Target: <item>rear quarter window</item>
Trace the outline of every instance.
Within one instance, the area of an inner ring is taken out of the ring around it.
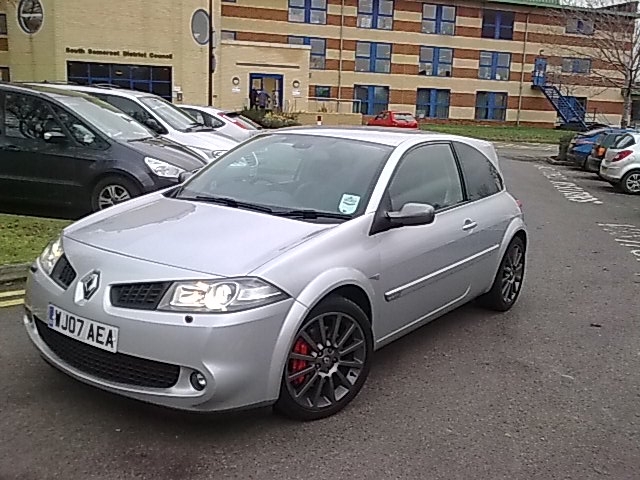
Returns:
[[[494,165],[483,153],[471,146],[460,142],[454,142],[454,146],[461,168],[467,193],[468,200],[473,201],[488,197],[501,191],[504,187],[503,181],[497,169]]]
[[[613,146],[614,149],[620,149],[627,148],[632,146],[636,144],[634,137],[630,135],[625,135],[623,136],[617,140]]]

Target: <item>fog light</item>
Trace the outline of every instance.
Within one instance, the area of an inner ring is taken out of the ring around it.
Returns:
[[[194,389],[201,391],[205,388],[207,383],[206,379],[201,373],[197,372],[193,372],[190,376],[190,381]]]

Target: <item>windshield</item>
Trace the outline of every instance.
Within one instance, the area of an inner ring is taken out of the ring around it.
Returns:
[[[395,113],[394,116],[395,119],[400,121],[411,122],[415,121],[415,120],[414,116],[408,113]]]
[[[152,137],[154,136],[152,132],[138,122],[107,103],[93,97],[65,96],[58,99],[59,101],[69,108],[75,113],[90,123],[95,128],[110,138],[127,141],[139,140]]]
[[[139,98],[141,102],[155,113],[159,117],[173,128],[177,130],[187,131],[200,124],[195,119],[169,102],[159,97],[153,97],[152,96]]]
[[[231,151],[209,166],[182,187],[175,197],[204,201],[223,198],[230,206],[254,206],[269,207],[265,213],[299,215],[304,218],[331,218],[345,220],[363,214],[379,173],[393,148],[387,146],[366,142],[330,137],[279,133],[256,138]]]

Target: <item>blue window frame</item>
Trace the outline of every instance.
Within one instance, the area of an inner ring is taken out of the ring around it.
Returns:
[[[305,37],[295,36],[288,36],[288,44],[307,45],[311,46],[310,61],[310,69],[325,69],[326,55],[326,40],[322,38]]]
[[[67,65],[67,80],[82,85],[89,85],[98,83],[115,85],[123,88],[153,93],[162,97],[169,101],[172,101],[172,68],[156,66],[81,62],[69,61]]]
[[[391,57],[391,44],[386,43],[364,42],[357,42],[356,47],[356,51],[355,72],[362,72],[390,73]]]
[[[222,30],[221,33],[221,40],[236,40],[236,36],[237,32],[228,30]]]
[[[566,33],[578,34],[587,35],[594,35],[594,22],[592,19],[576,18],[571,18],[567,20],[566,27]]]
[[[587,58],[576,58],[571,57],[567,58],[563,58],[562,65],[562,73],[570,73],[589,74],[591,71],[591,59]]]
[[[354,99],[360,100],[360,103],[355,102],[353,107],[354,113],[361,113],[367,115],[376,115],[383,111],[388,110],[389,94],[389,86],[359,85],[354,85]]]
[[[432,76],[451,77],[452,75],[453,49],[449,48],[421,46],[420,53],[419,75]]]
[[[508,94],[503,92],[481,92],[477,92],[476,100],[475,117],[476,120],[486,120],[505,121],[507,105]]]
[[[513,12],[492,10],[484,10],[483,14],[482,35],[483,38],[503,39],[512,40],[513,38],[513,27],[515,14]]]
[[[425,3],[422,9],[422,33],[449,35],[454,35],[455,31],[456,13],[456,7],[453,6],[429,4]]]
[[[498,52],[480,51],[480,60],[478,72],[478,78],[482,79],[506,81],[509,80],[511,55],[510,53]]]
[[[327,0],[289,0],[288,17],[289,22],[300,23],[322,24],[326,24],[327,16]]]
[[[447,119],[449,116],[450,94],[450,90],[442,89],[420,88],[417,90],[416,111],[416,118],[434,118]]]
[[[357,26],[363,28],[370,28],[377,29],[392,30],[393,26],[393,21],[394,5],[393,0],[358,0],[358,7]]]

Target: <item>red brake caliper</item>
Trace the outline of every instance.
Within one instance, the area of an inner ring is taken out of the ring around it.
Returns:
[[[298,339],[294,346],[293,352],[304,355],[309,355],[309,347],[307,343],[302,339]],[[308,362],[304,360],[293,359],[291,365],[292,373],[296,373],[308,367]],[[299,385],[303,383],[306,376],[307,375],[303,375],[298,377],[292,381],[295,385]]]

